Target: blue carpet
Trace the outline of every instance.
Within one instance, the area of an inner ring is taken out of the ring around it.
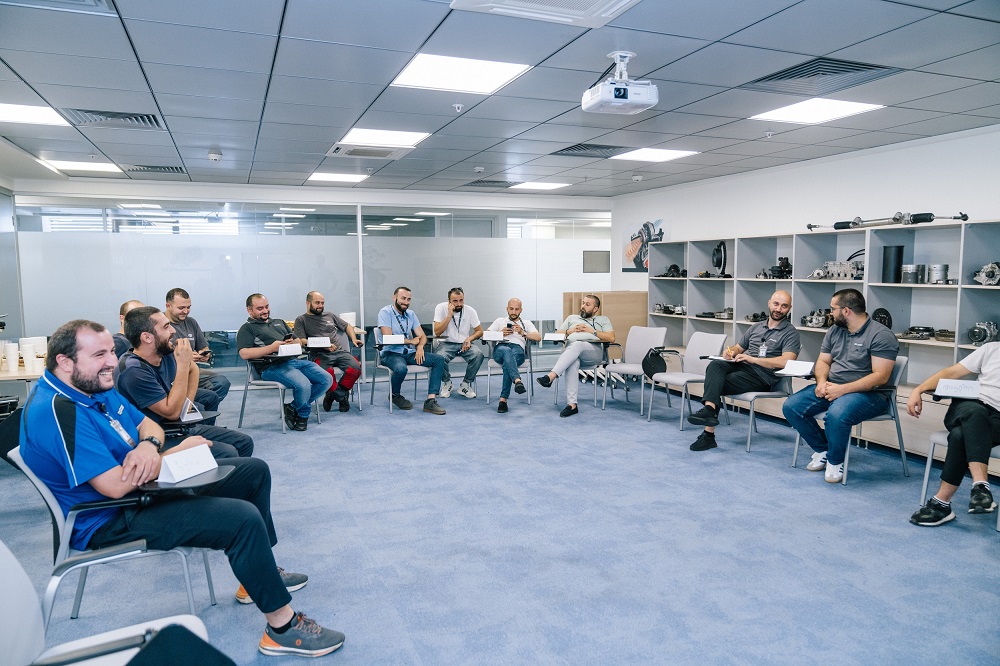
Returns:
[[[907,523],[917,504],[924,459],[912,456],[910,478],[902,477],[898,452],[876,448],[852,452],[848,486],[826,484],[820,474],[789,466],[794,433],[782,423],[762,419],[752,453],[745,453],[746,415],[717,430],[718,449],[696,454],[687,449],[699,430],[677,431],[678,410],[658,400],[652,423],[638,416],[638,403],[609,399],[606,412],[592,406],[591,386],[582,388],[580,415],[560,420],[551,389],[537,388],[531,405],[515,394],[508,415],[494,412],[500,382],[494,380],[494,404],[456,397],[441,401],[449,413],[441,418],[415,410],[388,414],[383,383],[364,412],[326,414],[306,432],[281,435],[272,393],[251,392],[245,428],[273,471],[278,563],[311,576],[309,585],[293,595],[295,608],[348,635],[346,645],[327,660],[343,664],[493,664],[703,663],[996,664],[1000,659],[1000,534],[994,531],[995,515],[966,515],[967,483],[956,497],[957,520],[938,528],[920,528]],[[68,620],[75,577],[61,589],[48,639],[50,644],[160,615],[187,612],[180,568],[172,559],[151,558],[138,563],[106,566],[92,571],[79,620]],[[22,561],[40,591],[51,568],[49,519],[39,497],[15,469],[0,465],[0,536]],[[203,572],[194,570],[196,601],[213,643],[240,663],[276,663],[255,650],[264,623],[257,610],[234,602],[235,580],[222,553],[212,555],[219,606],[210,607]],[[240,394],[232,394],[224,424],[235,425]]]

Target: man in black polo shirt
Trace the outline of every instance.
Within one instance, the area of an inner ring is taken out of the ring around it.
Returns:
[[[175,339],[183,337],[188,339],[194,352],[193,360],[197,363],[208,363],[211,359],[211,351],[207,340],[197,320],[190,316],[191,300],[189,293],[181,288],[172,288],[166,295],[164,313],[175,329]],[[230,380],[221,374],[202,368],[199,377],[199,387],[217,393],[219,403],[227,396],[231,386]]]
[[[362,343],[354,326],[331,312],[325,312],[325,296],[317,291],[310,291],[306,298],[307,312],[297,317],[294,323],[294,334],[301,339],[316,337],[330,338],[331,346],[327,348],[308,348],[308,357],[318,364],[334,378],[334,382],[324,397],[323,404],[324,411],[330,411],[332,404],[335,400],[339,403],[339,411],[347,413],[350,409],[349,398],[351,389],[361,374],[361,366],[350,350],[350,344],[360,347]],[[333,373],[334,368],[340,369],[342,374],[338,385]]]

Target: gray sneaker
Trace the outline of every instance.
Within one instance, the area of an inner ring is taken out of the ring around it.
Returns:
[[[432,398],[428,398],[425,402],[423,406],[423,411],[438,415],[442,415],[446,414],[446,410],[439,405],[436,400]]]
[[[412,403],[406,398],[402,394],[392,396],[392,403],[398,408],[404,410],[412,410]]]
[[[303,588],[308,581],[308,576],[304,574],[289,572],[280,567],[276,567],[282,582],[285,587],[289,592],[293,592]],[[254,602],[242,584],[238,588],[235,596],[237,601],[242,604],[251,604]]]
[[[331,653],[342,646],[345,640],[345,635],[340,632],[324,628],[300,612],[295,614],[290,628],[282,634],[277,633],[270,625],[266,626],[258,647],[261,653],[272,656],[293,655],[312,657],[322,656]]]

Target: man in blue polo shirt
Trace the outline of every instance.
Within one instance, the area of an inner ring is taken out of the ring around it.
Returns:
[[[158,477],[163,456],[211,442],[199,436],[188,438],[165,455],[160,452],[163,430],[123,398],[113,387],[113,371],[117,363],[111,334],[99,323],[76,319],[60,327],[49,339],[46,370],[28,399],[22,416],[20,448],[24,462],[56,497],[65,515],[76,503],[129,496],[139,486]],[[286,572],[276,566],[272,550],[277,541],[270,512],[271,475],[265,462],[254,458],[235,458],[225,461],[235,469],[223,480],[198,489],[194,495],[164,499],[150,504],[82,513],[75,523],[70,545],[78,549],[103,547],[144,539],[151,550],[168,550],[181,545],[224,550],[241,587],[236,598],[244,603],[255,603],[267,619],[259,649],[263,654],[318,656],[334,651],[344,643],[344,635],[324,628],[292,609],[290,592],[305,586],[308,576]]]
[[[395,289],[393,297],[394,303],[379,310],[377,322],[383,335],[403,335],[405,344],[384,345],[381,354],[382,363],[390,368],[392,401],[395,406],[403,410],[412,409],[412,403],[402,395],[402,385],[407,373],[407,365],[412,364],[429,367],[428,394],[423,406],[423,411],[443,416],[446,412],[438,403],[436,398],[440,389],[446,359],[433,352],[424,352],[424,347],[427,341],[416,314],[409,309],[412,297],[409,287],[401,286]]]

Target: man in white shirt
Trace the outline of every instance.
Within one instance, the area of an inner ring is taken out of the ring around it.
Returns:
[[[937,526],[954,519],[950,501],[964,478],[966,468],[971,474],[973,481],[968,512],[979,514],[993,512],[997,506],[992,495],[987,475],[988,463],[992,447],[1000,445],[1000,342],[992,342],[984,345],[957,363],[934,374],[913,390],[907,402],[907,410],[913,417],[919,417],[922,410],[922,393],[935,390],[940,379],[960,379],[970,374],[979,374],[980,394],[976,400],[953,398],[943,422],[948,431],[948,446],[938,491],[927,503],[911,516],[910,523],[923,526]]]
[[[512,386],[518,394],[523,394],[527,390],[520,376],[519,367],[525,360],[526,352],[526,340],[541,341],[541,335],[531,321],[521,319],[522,303],[518,298],[511,298],[507,305],[507,315],[496,319],[487,330],[503,332],[504,340],[497,343],[492,356],[494,361],[502,366],[503,377],[497,413],[505,413],[509,411],[507,402]]]
[[[441,398],[449,397],[453,388],[447,363],[457,356],[463,357],[467,364],[466,374],[458,390],[459,394],[471,399],[476,397],[472,384],[485,357],[482,351],[471,343],[482,337],[483,331],[478,315],[472,307],[464,304],[464,292],[459,286],[448,291],[448,301],[438,304],[435,309],[433,321],[433,329],[435,338],[434,351],[446,360],[440,393]]]

